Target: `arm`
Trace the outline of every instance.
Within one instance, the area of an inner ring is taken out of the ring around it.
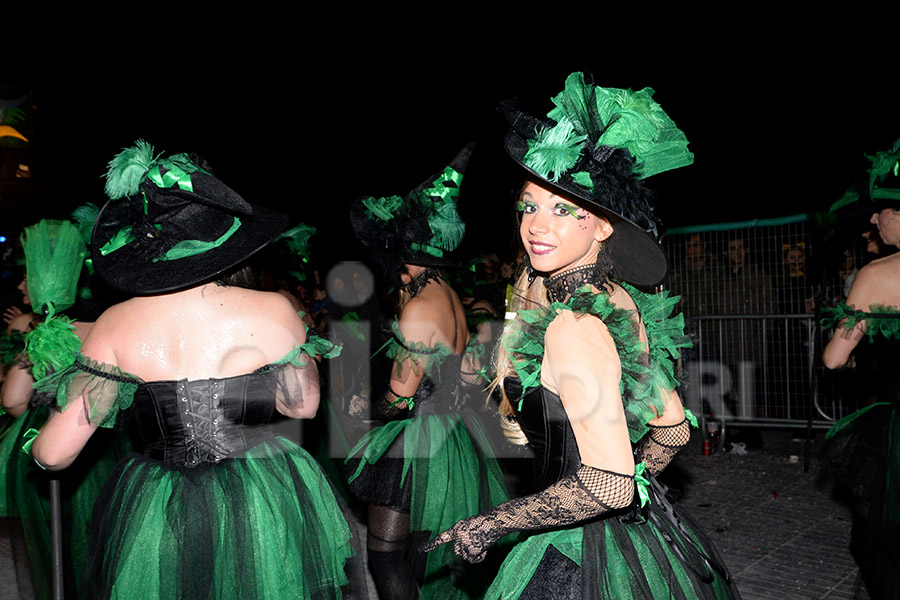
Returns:
[[[647,467],[647,473],[655,476],[662,472],[675,456],[688,442],[690,438],[690,426],[686,417],[683,406],[676,391],[669,391],[668,399],[662,415],[649,422],[649,433],[642,438],[637,446],[635,454],[637,462],[645,462]]]
[[[91,423],[88,416],[86,399],[83,397],[68,404],[63,412],[53,412],[32,445],[32,455],[38,464],[48,470],[59,470],[67,468],[77,457],[97,428],[97,425]],[[116,365],[116,356],[108,341],[102,318],[91,331],[82,347],[82,352],[99,362],[112,365]]]
[[[836,328],[833,336],[826,346],[823,352],[823,362],[828,369],[839,369],[847,365],[850,360],[852,353],[865,334],[866,330],[866,324],[864,320],[858,323],[851,329],[847,329],[840,323]],[[867,310],[871,303],[871,297],[875,282],[870,264],[859,271],[851,288],[847,301],[847,305],[860,310]]]
[[[28,362],[20,361],[12,365],[8,371],[0,392],[2,407],[5,412],[13,417],[17,417],[25,413],[28,409],[32,394],[32,387],[34,382]]]
[[[545,356],[542,372],[542,384],[558,391],[573,429],[583,464],[575,474],[564,478],[539,493],[500,504],[484,514],[460,521],[452,528],[442,533],[423,549],[430,550],[444,543],[454,541],[454,552],[473,563],[483,559],[489,546],[511,531],[541,529],[572,524],[596,517],[606,512],[625,508],[632,503],[635,491],[634,464],[619,388],[621,368],[612,338],[600,320],[589,317],[578,319],[564,311],[549,327],[545,339]]]
[[[418,354],[414,351],[401,352],[392,366],[389,388],[379,402],[379,412],[388,417],[393,417],[410,408],[405,399],[414,396],[424,376],[430,356],[426,354]],[[435,331],[434,316],[429,305],[424,299],[418,297],[410,300],[403,309],[397,324],[402,338],[399,342],[407,344],[410,349],[413,344],[431,346]]]
[[[276,410],[287,417],[300,419],[307,418],[312,418],[316,415],[320,399],[320,394],[317,364],[316,359],[303,354],[301,366],[288,365],[284,367],[287,371],[278,376],[287,378],[284,393],[276,393]],[[290,345],[295,348],[307,342],[306,328],[301,318],[287,298],[281,297],[277,303],[280,310],[277,314],[283,321],[281,328],[291,336]]]
[[[10,365],[0,391],[0,403],[5,412],[15,418],[27,412],[32,395],[32,388],[34,381],[31,372],[31,366],[25,359],[24,354],[20,356]],[[25,334],[33,328],[32,319],[33,313],[22,314],[21,311],[10,319],[7,332],[17,331]]]

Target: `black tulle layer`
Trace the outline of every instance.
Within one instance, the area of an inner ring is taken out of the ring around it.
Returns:
[[[120,462],[107,481],[95,510],[91,558],[87,570],[90,598],[216,598],[253,599],[341,598],[341,586],[347,584],[343,566],[353,553],[349,526],[329,484],[317,463],[303,450],[284,438],[272,438],[237,457],[192,468],[176,467],[134,454]]]

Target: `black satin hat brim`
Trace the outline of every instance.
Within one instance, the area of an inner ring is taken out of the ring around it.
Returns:
[[[140,210],[141,202],[135,197],[107,202],[99,213],[92,236],[92,263],[99,276],[114,289],[131,295],[149,295],[174,292],[213,278],[231,269],[263,248],[288,227],[289,219],[284,213],[253,205],[253,215],[240,215],[241,225],[222,245],[200,254],[175,260],[153,262],[148,257],[158,253],[150,241],[137,239],[104,256],[100,251],[104,244],[125,225],[133,223],[135,211]]]

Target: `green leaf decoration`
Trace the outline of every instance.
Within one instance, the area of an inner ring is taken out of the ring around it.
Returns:
[[[106,177],[105,192],[110,199],[114,200],[136,194],[146,174],[154,164],[158,157],[154,157],[154,148],[144,140],[137,140],[134,147],[124,149],[110,161]]]
[[[394,218],[396,212],[403,204],[403,199],[399,196],[390,196],[386,197],[376,198],[372,197],[366,198],[361,201],[367,210],[367,216],[377,218],[384,221],[389,221]]]

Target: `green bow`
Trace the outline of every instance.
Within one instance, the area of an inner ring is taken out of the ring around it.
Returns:
[[[650,482],[644,475],[646,464],[643,460],[635,466],[635,475],[634,480],[640,500],[641,509],[648,504],[650,500],[649,489]]]

